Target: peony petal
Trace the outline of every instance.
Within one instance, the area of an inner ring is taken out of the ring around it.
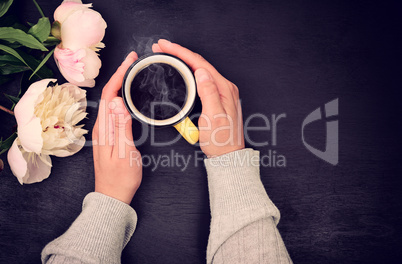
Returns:
[[[23,156],[23,155],[18,146],[18,137],[13,143],[7,154],[8,162],[13,173],[17,178],[21,185],[22,183],[23,185],[23,177],[26,175],[27,171],[27,163]]]
[[[39,182],[40,182],[49,177],[51,171],[52,163],[50,157],[51,156],[41,154],[41,158],[39,155],[33,154],[34,155],[33,159],[33,163],[28,161],[28,174],[27,176],[23,178],[23,183],[28,184]]]
[[[99,74],[99,68],[100,70],[102,64],[97,53],[93,50],[88,48],[86,50],[86,56],[81,60],[85,63],[84,70],[84,75],[85,79],[92,79],[96,78]]]
[[[21,144],[26,151],[30,152],[34,152],[38,154],[40,154],[43,144],[42,131],[42,127],[40,118],[34,117],[31,121],[23,126],[19,125],[17,131]]]
[[[81,82],[74,82],[74,84],[80,87],[86,87],[91,88],[95,86],[95,80],[93,79],[88,79],[86,80],[85,80]]]
[[[57,65],[64,78],[72,84],[83,87],[93,87],[95,84],[94,78],[99,74],[99,69],[101,65],[101,62],[96,53],[92,50],[88,48],[84,49],[80,49],[73,51],[67,48],[62,49],[60,44],[55,50],[54,57]],[[87,70],[90,78],[85,77]],[[88,62],[88,66],[84,64]],[[88,54],[90,56],[87,58]],[[90,77],[95,76],[92,78]]]
[[[73,51],[69,49],[62,49],[60,45],[55,48],[54,56],[56,63],[60,71],[65,79],[74,84],[85,81],[84,72],[84,64],[81,60],[85,57],[86,53],[85,49],[80,49],[76,51]]]
[[[74,1],[70,0],[71,1],[65,1],[58,7],[57,8],[54,13],[54,20],[60,22],[58,23],[63,23],[67,17],[73,13],[74,12],[78,10],[88,9],[88,8],[92,7],[92,4],[84,4],[79,0]]]
[[[51,158],[47,155],[38,155],[34,153],[31,153],[24,151],[20,144],[19,137],[13,143],[12,147],[8,150],[8,161],[11,169],[13,173],[21,184],[25,183],[28,184],[42,181],[49,177],[51,169]]]
[[[36,117],[34,113],[36,104],[40,102],[43,98],[42,93],[47,87],[50,82],[56,82],[56,79],[46,79],[39,81],[32,84],[18,102],[15,107],[14,112],[18,126],[18,133],[20,140],[21,144],[26,151],[31,151],[39,153],[43,143],[41,136],[42,128],[40,124],[40,120]]]
[[[81,108],[79,109],[83,109],[85,112],[86,106],[86,90],[82,89],[75,85],[70,83],[65,83],[59,86],[63,89],[68,89],[69,91],[69,93],[75,100],[76,101],[81,104]]]
[[[105,21],[99,13],[93,10],[89,9],[82,9],[74,12],[66,18],[62,25],[61,30],[61,36],[63,48],[67,48],[72,50],[76,50],[82,48],[88,48],[97,45],[103,38],[105,34],[105,30],[107,26]]]
[[[75,126],[76,125],[87,116],[88,113],[84,112],[79,112],[77,111],[74,115],[72,119],[71,124]]]
[[[52,150],[52,155],[54,155],[58,157],[65,157],[70,156],[76,153],[80,150],[81,150],[85,143],[86,142],[85,137],[82,136],[80,139],[76,140],[67,146],[67,148],[61,149],[56,149]]]
[[[32,84],[18,102],[15,107],[14,113],[17,120],[18,125],[23,125],[27,123],[31,120],[34,115],[34,108],[37,103],[37,101],[40,96],[47,87],[50,82],[56,82],[56,79],[43,79]]]

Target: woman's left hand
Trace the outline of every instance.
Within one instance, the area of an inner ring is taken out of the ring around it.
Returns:
[[[118,96],[118,92],[121,88],[124,76],[128,68],[138,57],[135,52],[131,52],[108,82],[103,89],[99,109],[98,116],[92,132],[93,146],[93,153],[95,173],[95,191],[102,193],[126,203],[130,204],[142,180],[142,171],[141,154],[135,147],[132,134],[132,120],[130,115],[124,105],[122,98]]]

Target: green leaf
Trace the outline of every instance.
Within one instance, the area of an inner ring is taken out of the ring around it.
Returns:
[[[55,49],[54,48],[51,52],[50,51],[37,67],[30,77],[28,78],[30,79],[35,75],[48,60],[52,54],[53,54]]]
[[[4,27],[0,28],[0,39],[7,41],[11,43],[17,42],[29,48],[42,50],[43,51],[48,51],[48,49],[34,37],[32,35],[28,34],[21,30],[10,27]]]
[[[0,50],[2,50],[14,56],[15,57],[27,66],[33,71],[35,71],[32,69],[36,69],[40,63],[40,61],[39,61],[32,56],[21,51],[17,52],[17,51],[11,48],[4,45],[0,44]],[[37,71],[36,75],[42,79],[47,78],[49,78],[53,76],[53,72],[48,68],[45,66],[43,66]]]
[[[30,68],[13,56],[8,54],[6,55],[1,55],[0,58],[0,75],[8,75],[12,74],[26,71],[30,70]]]
[[[13,2],[13,0],[5,0],[7,1],[0,0],[0,17],[1,17],[6,13]]]
[[[0,74],[3,75],[7,75],[21,72],[25,71],[30,70],[30,68],[26,66],[7,65],[0,65],[1,66],[0,70]]]
[[[14,110],[15,105],[19,102],[20,98],[18,97],[12,96],[4,93],[4,94],[13,104],[10,110]],[[20,94],[19,95],[20,97]]]
[[[0,44],[5,45],[13,49],[18,49],[16,48],[22,47],[22,45],[18,43],[9,43],[5,41],[1,40],[0,39]]]
[[[19,102],[20,98],[6,94],[4,94],[13,104],[17,104]]]
[[[28,34],[30,34],[34,36],[35,38],[41,42],[44,42],[48,37],[50,33],[51,27],[51,25],[49,20],[47,17],[43,17],[39,19],[37,24],[33,26],[29,29]]]
[[[15,57],[11,55],[5,54],[7,55],[0,55],[0,66],[2,65],[4,66],[8,64],[13,65],[22,66],[25,64],[20,61],[20,60]]]
[[[8,15],[1,18],[0,19],[0,26],[3,27],[12,27],[13,25],[14,24],[19,22],[19,18],[16,15],[12,14],[13,15]],[[1,0],[0,1],[1,3]]]
[[[23,31],[25,33],[27,33],[29,29],[27,26],[17,22],[18,23],[15,23],[11,26],[9,26],[15,29],[19,29]]]
[[[41,61],[30,55],[20,50],[18,52],[22,58],[26,61],[32,70],[33,72],[35,68],[36,69],[41,62]],[[53,72],[45,65],[43,65],[40,69],[36,74],[36,75],[42,79],[53,77]]]
[[[4,50],[3,51],[12,55],[18,59],[22,62],[27,66],[29,67],[29,66],[25,61],[18,53],[18,52],[11,48],[4,45],[0,44],[0,50]],[[32,67],[31,70],[33,71]]]
[[[4,140],[0,140],[0,154],[1,154],[7,151],[12,145],[14,141],[17,137],[17,135],[15,131],[10,137],[3,141]]]

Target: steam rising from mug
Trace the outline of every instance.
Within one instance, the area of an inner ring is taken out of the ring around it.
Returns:
[[[179,72],[173,67],[167,64],[158,63],[154,63],[141,70],[135,77],[131,85],[131,97],[135,107],[144,115],[152,119],[163,120],[174,116],[179,113],[185,102],[187,95],[185,82]]]
[[[194,144],[198,141],[199,131],[187,116],[193,108],[196,94],[196,84],[194,76],[191,70],[183,61],[176,57],[169,54],[161,53],[156,53],[142,57],[132,64],[126,73],[123,83],[122,92],[124,102],[131,115],[141,122],[156,126],[169,126],[173,125],[189,143]]]

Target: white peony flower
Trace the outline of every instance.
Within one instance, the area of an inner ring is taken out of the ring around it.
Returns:
[[[32,84],[17,104],[14,111],[18,126],[18,137],[14,142],[8,153],[8,159],[12,172],[18,179],[21,184],[39,182],[46,178],[50,175],[51,161],[49,155],[54,155],[60,157],[64,157],[72,155],[79,151],[85,145],[85,139],[83,135],[87,133],[87,130],[82,129],[83,125],[76,125],[87,115],[86,110],[86,91],[74,85],[67,83],[60,85],[54,84],[55,79],[45,79]]]

